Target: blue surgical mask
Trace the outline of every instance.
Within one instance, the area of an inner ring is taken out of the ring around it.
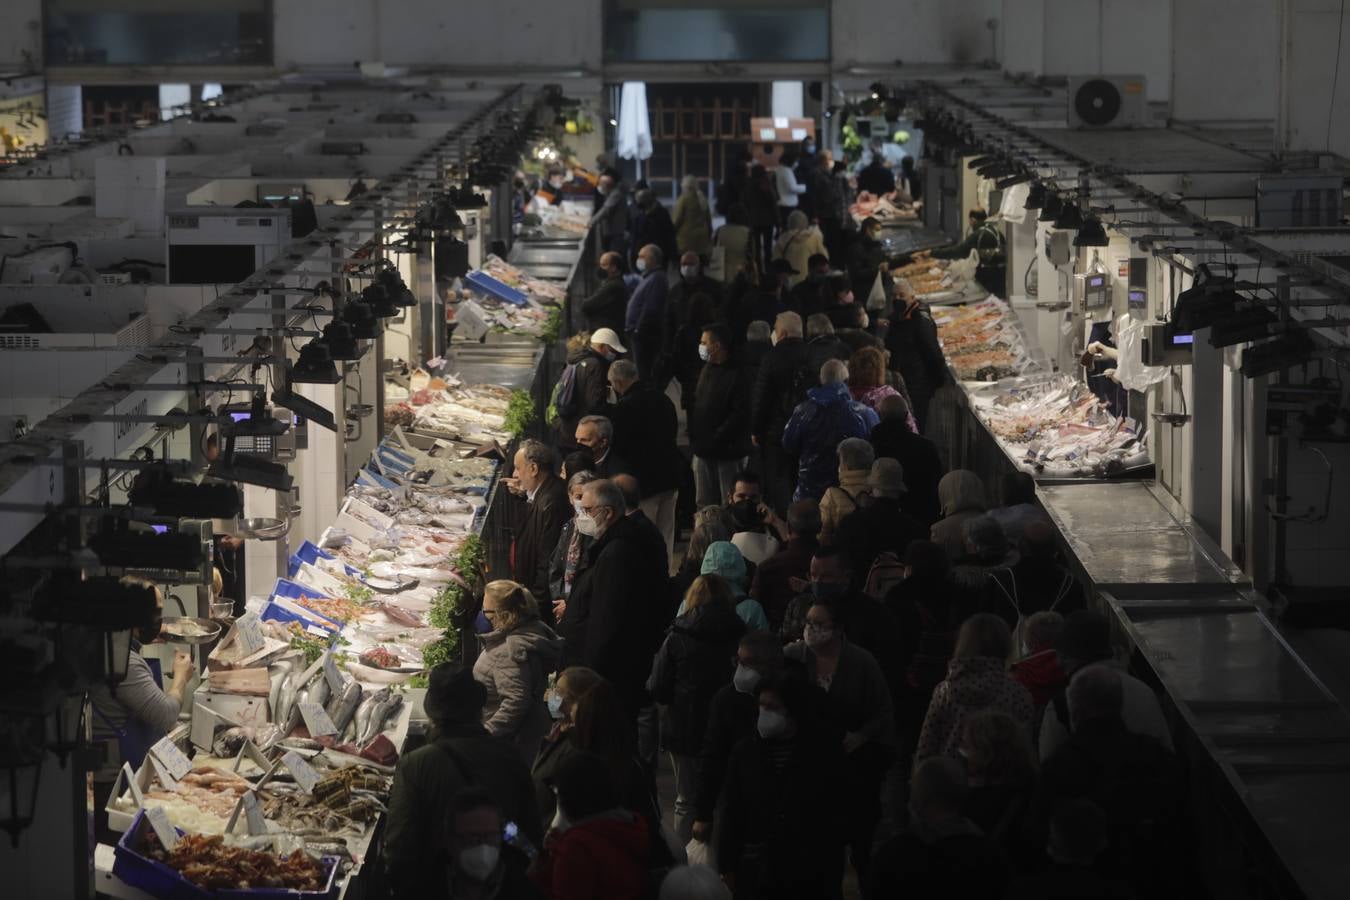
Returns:
[[[555,692],[547,699],[547,706],[550,716],[554,719],[558,719],[562,718],[561,708],[562,704],[562,697]]]
[[[804,147],[804,152],[807,154],[814,154],[816,151],[816,146],[813,144],[806,144]]]

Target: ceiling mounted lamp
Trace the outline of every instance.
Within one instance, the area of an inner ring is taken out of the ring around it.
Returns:
[[[985,155],[976,157],[967,162],[967,168],[971,170],[976,170],[997,161],[997,157]]]
[[[336,431],[335,419],[332,412],[313,401],[294,392],[293,386],[295,382],[293,368],[288,366],[285,375],[285,380],[282,386],[272,394],[272,403],[290,410],[297,416],[331,430]]]
[[[1022,207],[1026,210],[1037,210],[1041,209],[1046,197],[1047,192],[1044,184],[1040,182],[1036,182],[1031,185],[1026,201]]]
[[[1083,221],[1073,242],[1075,247],[1106,247],[1110,245],[1110,240],[1100,219],[1095,216],[1091,216]]]
[[[1053,227],[1060,230],[1079,230],[1084,224],[1083,216],[1076,200],[1072,200],[1064,203],[1059,215],[1053,220]]]
[[[1038,217],[1038,222],[1049,223],[1054,223],[1057,218],[1064,210],[1064,203],[1058,194],[1047,191],[1041,206],[1041,211]]]
[[[1032,180],[1032,176],[1028,173],[1024,172],[1016,172],[1000,179],[996,183],[996,187],[1000,189],[1006,189]]]
[[[361,291],[361,299],[369,305],[374,315],[378,318],[392,318],[401,315],[401,309],[394,301],[388,290],[382,284],[376,283],[367,286]]]
[[[346,303],[342,310],[342,319],[352,327],[354,337],[358,340],[372,340],[380,337],[381,329],[379,320],[368,303],[358,300]]]
[[[46,748],[56,755],[62,769],[66,768],[67,759],[70,754],[80,749],[82,745],[86,704],[86,694],[82,692],[68,692],[68,688],[58,692],[46,721]]]
[[[284,464],[276,463],[254,454],[235,452],[233,438],[228,438],[224,452],[209,468],[207,474],[217,479],[256,486],[278,491],[290,491],[293,481]]]
[[[176,478],[167,463],[142,469],[135,477],[128,492],[128,499],[132,506],[150,508],[155,516],[177,518],[234,518],[242,511],[243,501],[237,486],[205,482],[200,484]]]
[[[299,358],[292,370],[293,381],[297,383],[316,384],[336,384],[342,380],[342,375],[338,372],[328,345],[320,339],[315,339],[301,347]]]
[[[20,834],[33,823],[36,813],[36,805],[44,753],[42,742],[42,719],[31,716],[6,716],[7,721],[0,735],[0,746],[4,747],[0,759],[0,783],[4,784],[0,792],[0,827],[9,833],[12,847],[18,849]]]
[[[417,300],[398,271],[393,269],[386,269],[377,276],[377,283],[383,286],[395,305],[401,307],[412,307],[417,305]]]
[[[322,342],[327,345],[330,357],[334,360],[347,361],[359,360],[364,354],[359,342],[350,323],[342,321],[331,321],[322,328]]]

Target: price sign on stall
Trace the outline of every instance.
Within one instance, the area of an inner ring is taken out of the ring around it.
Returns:
[[[341,694],[345,686],[343,677],[337,667],[334,652],[330,649],[324,656],[323,665],[324,675],[330,690],[333,695]]]
[[[178,842],[178,834],[169,819],[164,807],[156,806],[145,809],[145,818],[150,824],[161,844],[166,850],[171,851],[175,848]]]
[[[306,701],[298,704],[302,717],[311,737],[318,737],[337,733],[337,729],[321,704]]]
[[[312,794],[314,787],[321,780],[318,772],[302,757],[294,751],[287,751],[282,758],[283,763],[291,773],[297,783],[306,794]]]
[[[264,648],[265,642],[261,629],[260,622],[256,613],[248,612],[235,622],[236,638],[240,646],[242,657],[248,657]]]
[[[150,752],[164,767],[175,780],[181,780],[191,769],[191,763],[174,742],[167,736],[158,741],[150,748]]]

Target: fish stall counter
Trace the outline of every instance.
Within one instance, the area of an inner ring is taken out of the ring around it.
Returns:
[[[333,522],[316,542],[303,542],[268,598],[250,598],[248,610],[207,657],[207,672],[192,701],[191,719],[153,749],[139,771],[126,766],[108,804],[109,824],[126,832],[117,846],[95,854],[100,890],[115,897],[206,896],[208,890],[241,886],[225,876],[237,858],[270,872],[284,888],[250,890],[239,897],[341,897],[361,875],[382,821],[395,767],[410,732],[421,730],[425,671],[450,658],[459,639],[459,614],[467,610],[482,569],[484,514],[499,473],[499,460],[475,454],[478,445],[510,441],[503,389],[416,370],[409,376],[404,398],[388,404],[412,415],[406,427],[396,423],[350,488]]]
[[[1094,483],[1106,478],[1153,478],[1141,424],[1128,416],[1116,416],[1086,382],[1062,372],[1056,373],[1009,305],[996,297],[958,306],[933,305],[931,311],[954,385],[940,392],[933,405],[939,431],[946,430],[943,443],[952,448],[951,467],[970,468],[991,484],[1009,470],[1029,472],[1041,483]]]

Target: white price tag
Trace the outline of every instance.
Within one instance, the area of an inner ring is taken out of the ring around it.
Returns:
[[[257,799],[256,794],[252,791],[248,791],[240,798],[247,819],[248,833],[252,835],[259,835],[268,833],[267,826]]]
[[[330,636],[330,632],[319,626],[314,624],[307,624],[305,630],[310,634],[321,638],[326,639]]]
[[[289,751],[282,756],[282,762],[291,773],[297,783],[306,794],[311,794],[315,785],[321,780],[318,772],[302,757],[293,751]]]
[[[164,737],[150,747],[150,753],[162,763],[172,777],[176,780],[181,780],[191,769],[191,762],[170,738]]]
[[[248,657],[264,648],[265,641],[257,614],[249,611],[235,622],[236,637],[242,652],[242,657]]]
[[[176,788],[178,781],[160,761],[157,756],[152,753],[146,757],[155,773],[158,780],[165,789],[171,791]]]
[[[318,737],[337,733],[336,727],[321,704],[307,701],[298,704],[303,719],[311,737]]]
[[[145,810],[145,815],[161,844],[167,850],[172,851],[178,843],[178,836],[163,807],[156,806]]]
[[[324,655],[323,662],[324,675],[332,695],[337,695],[341,693],[345,685],[343,677],[337,667],[335,655],[331,649]]]

